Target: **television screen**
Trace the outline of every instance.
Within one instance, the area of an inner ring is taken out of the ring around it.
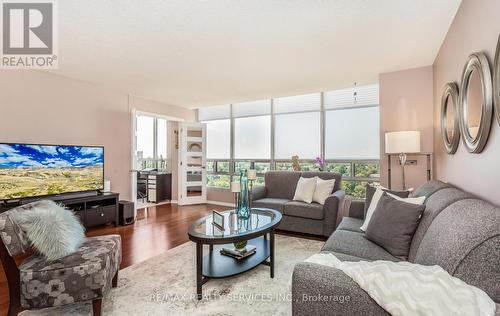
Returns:
[[[4,200],[79,192],[102,190],[104,182],[104,148],[100,147],[55,145],[5,144],[0,144],[0,200]]]

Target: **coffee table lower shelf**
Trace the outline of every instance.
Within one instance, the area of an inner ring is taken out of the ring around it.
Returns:
[[[256,253],[248,257],[239,260],[228,256],[223,255],[219,252],[222,247],[231,248],[234,244],[218,245],[214,245],[213,250],[203,258],[203,276],[207,278],[223,278],[237,275],[250,270],[261,264],[268,265],[270,264],[267,260],[270,256],[270,243],[268,239],[263,237],[259,237],[254,239],[249,240],[247,244],[256,246]]]

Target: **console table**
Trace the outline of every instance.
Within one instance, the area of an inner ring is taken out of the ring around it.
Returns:
[[[117,227],[119,220],[119,193],[106,192],[94,195],[77,197],[76,196],[64,198],[64,196],[44,197],[43,199],[53,200],[71,210],[78,216],[85,227],[91,227],[113,222]],[[15,203],[9,204],[1,209],[0,213],[7,210],[29,202],[30,201],[23,201],[20,203]]]
[[[432,179],[432,160],[433,154],[431,153],[411,153],[413,154],[408,154],[408,156],[425,156],[426,158],[426,162],[427,166],[426,167],[427,177],[427,181],[433,180]],[[399,156],[396,154],[387,154],[388,165],[387,173],[388,171],[388,188],[392,190],[392,176],[391,157],[395,156]],[[407,165],[409,165],[408,161],[407,160]]]

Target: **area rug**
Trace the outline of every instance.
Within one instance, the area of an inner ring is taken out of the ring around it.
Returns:
[[[279,235],[276,235],[275,277],[271,280],[269,267],[261,265],[250,271],[234,277],[223,279],[212,279],[203,286],[203,298],[200,302],[196,298],[195,257],[195,244],[190,241],[153,258],[126,268],[120,271],[118,287],[110,291],[103,299],[103,315],[246,315],[291,315],[291,277],[295,264],[302,261],[320,250],[324,242]],[[23,312],[22,316],[75,315],[91,315],[91,303],[67,305],[65,307]]]

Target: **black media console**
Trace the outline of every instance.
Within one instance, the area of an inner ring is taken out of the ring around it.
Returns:
[[[78,216],[85,227],[91,227],[109,223],[113,223],[117,227],[119,218],[119,193],[105,192],[107,193],[100,193],[88,196],[72,197],[64,198],[60,196],[53,198],[49,197],[45,199],[51,199],[71,210]],[[21,204],[11,205],[9,205],[0,209],[0,213],[14,207],[15,207]],[[22,204],[27,204],[24,200]]]

